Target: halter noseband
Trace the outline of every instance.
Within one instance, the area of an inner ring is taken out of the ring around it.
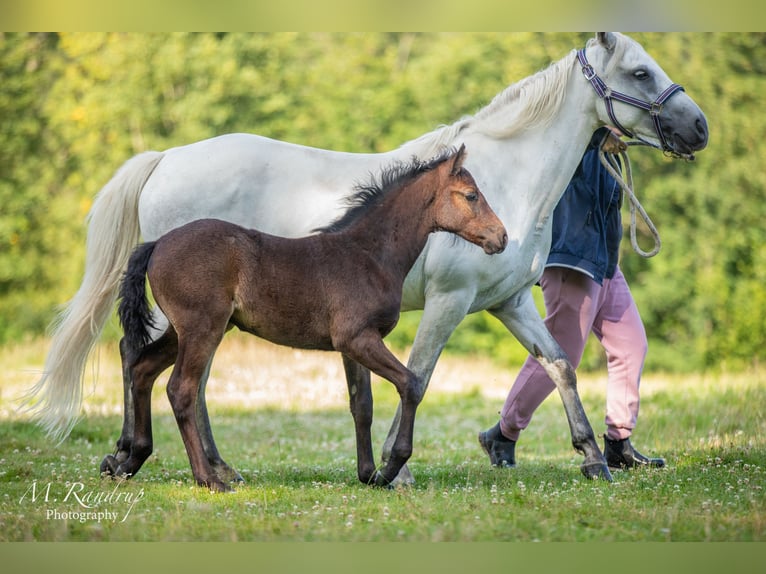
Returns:
[[[617,100],[649,112],[653,120],[655,130],[662,145],[662,150],[668,152],[675,153],[668,144],[662,132],[660,118],[663,104],[677,91],[684,91],[683,87],[674,83],[661,92],[654,102],[650,103],[613,90],[607,86],[588,62],[585,53],[585,49],[579,49],[576,55],[582,67],[582,71],[585,77],[591,84],[599,97],[604,100],[605,106],[610,119],[615,127],[628,137],[640,139],[620,124],[614,113],[612,100]]]

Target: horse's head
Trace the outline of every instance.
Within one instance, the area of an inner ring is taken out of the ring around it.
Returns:
[[[665,72],[646,52],[641,45],[626,36],[615,33],[598,33],[578,55],[579,62],[586,79],[590,81],[604,105],[598,104],[598,115],[601,122],[618,128],[630,137],[634,137],[672,154],[689,158],[693,158],[693,152],[703,149],[707,145],[708,129],[705,115],[693,100],[678,85],[673,83]]]
[[[439,178],[439,190],[433,203],[434,220],[437,229],[454,233],[479,246],[488,254],[500,253],[505,249],[508,239],[506,230],[502,222],[491,208],[478,187],[472,175],[462,166],[466,156],[465,145],[462,145],[457,152],[449,156],[436,167],[434,175]]]

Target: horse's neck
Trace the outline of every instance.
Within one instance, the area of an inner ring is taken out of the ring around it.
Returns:
[[[598,122],[594,114],[594,103],[590,86],[576,70],[570,76],[565,97],[556,115],[550,123],[531,127],[506,139],[475,135],[475,145],[467,141],[468,158],[466,164],[469,170],[475,170],[479,186],[508,228],[509,236],[524,237],[541,233],[545,228],[547,223],[576,169]],[[491,170],[491,184],[484,188],[481,174],[484,169]]]
[[[561,126],[568,125],[566,129],[547,129],[540,133],[538,137],[531,139],[529,149],[542,150],[537,157],[528,157],[529,165],[534,167],[527,170],[524,176],[522,190],[515,190],[524,199],[521,205],[526,205],[527,214],[524,219],[535,226],[535,231],[540,231],[546,224],[573,176],[592,135],[593,127],[577,118],[574,122],[561,122]]]
[[[455,147],[465,142],[467,153],[466,167],[471,171],[490,204],[506,225],[510,237],[528,238],[542,233],[576,168],[599,121],[595,115],[595,93],[577,68],[569,72],[563,100],[554,117],[548,122],[510,131],[505,135],[492,133],[492,126],[507,125],[506,113],[510,118],[518,113],[514,106],[521,105],[517,102],[490,104],[480,120],[464,119],[406,143],[392,154],[404,159],[413,155],[426,159],[448,147]],[[576,59],[572,58],[569,65],[577,67]]]

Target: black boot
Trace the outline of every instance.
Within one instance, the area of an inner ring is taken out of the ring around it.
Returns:
[[[663,468],[666,461],[662,458],[648,458],[633,448],[629,438],[618,440],[612,440],[605,436],[604,438],[605,442],[604,456],[610,469],[618,469],[642,467]]]
[[[493,466],[504,467],[515,467],[515,447],[516,441],[507,438],[502,434],[499,423],[490,429],[479,433],[478,438],[480,444],[488,455]]]

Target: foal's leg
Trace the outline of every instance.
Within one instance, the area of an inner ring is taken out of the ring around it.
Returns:
[[[173,364],[177,355],[177,336],[171,328],[160,338],[139,351],[126,370],[131,381],[131,400],[133,411],[131,419],[133,422],[132,439],[127,457],[121,456],[124,451],[118,451],[117,455],[107,455],[101,463],[101,472],[114,476],[127,477],[134,476],[151,453],[153,448],[151,417],[151,394],[154,383],[160,373]],[[127,353],[126,358],[130,357],[132,353]]]
[[[204,448],[204,442],[201,430],[198,426],[196,404],[202,377],[207,369],[212,357],[224,334],[224,329],[211,328],[202,320],[190,335],[185,335],[189,330],[180,328],[178,360],[167,385],[167,392],[187,453],[195,480],[198,484],[220,492],[232,490],[230,486],[218,477],[212,467]]]
[[[559,391],[569,423],[573,447],[586,457],[580,469],[587,478],[601,478],[611,481],[612,477],[602,454],[595,440],[594,434],[578,394],[575,371],[565,353],[548,331],[534,304],[530,290],[526,289],[515,297],[508,300],[501,306],[491,311],[539,361]]]
[[[420,400],[419,383],[416,375],[402,365],[394,355],[386,348],[377,332],[365,332],[339,347],[346,356],[393,383],[399,393],[402,407],[398,434],[393,443],[388,461],[383,468],[376,473],[375,482],[379,487],[391,484],[412,453],[414,423],[416,410]]]
[[[418,403],[422,400],[439,357],[452,333],[466,315],[473,296],[472,292],[455,291],[445,294],[433,294],[427,299],[422,316],[410,354],[407,366],[416,376],[419,383],[418,392]],[[402,407],[401,402],[398,407],[383,447],[382,460],[385,464],[390,458],[393,445],[399,432]],[[404,464],[395,482],[403,484],[413,484],[415,481],[408,467]]]
[[[116,447],[113,457],[121,463],[129,457],[134,433],[134,409],[132,396],[130,367],[132,360],[136,356],[137,350],[129,349],[123,338],[119,345],[122,364],[123,394],[124,404],[122,433],[116,443]],[[155,326],[152,330],[153,339],[157,339],[162,336],[167,329],[169,324],[166,318],[156,305],[152,312]],[[102,468],[102,472],[107,470]]]
[[[204,450],[211,466],[217,477],[224,483],[233,482],[245,482],[240,473],[230,466],[223,460],[218,451],[213,437],[205,399],[205,391],[213,359],[212,356],[201,379],[196,399],[195,412],[197,420],[197,426],[199,430]]]
[[[123,338],[119,342],[119,347],[121,359],[123,384],[124,415],[123,424],[120,437],[117,441],[114,455],[114,459],[119,463],[123,462],[129,457],[134,431],[134,411],[131,386],[131,364],[135,351],[128,348],[127,341]],[[102,473],[107,469],[102,468]]]
[[[374,478],[376,469],[374,459],[371,438],[371,428],[373,416],[373,400],[370,381],[370,371],[344,354],[343,361],[349,391],[350,409],[355,423],[357,455],[358,479],[365,484],[370,483]]]

